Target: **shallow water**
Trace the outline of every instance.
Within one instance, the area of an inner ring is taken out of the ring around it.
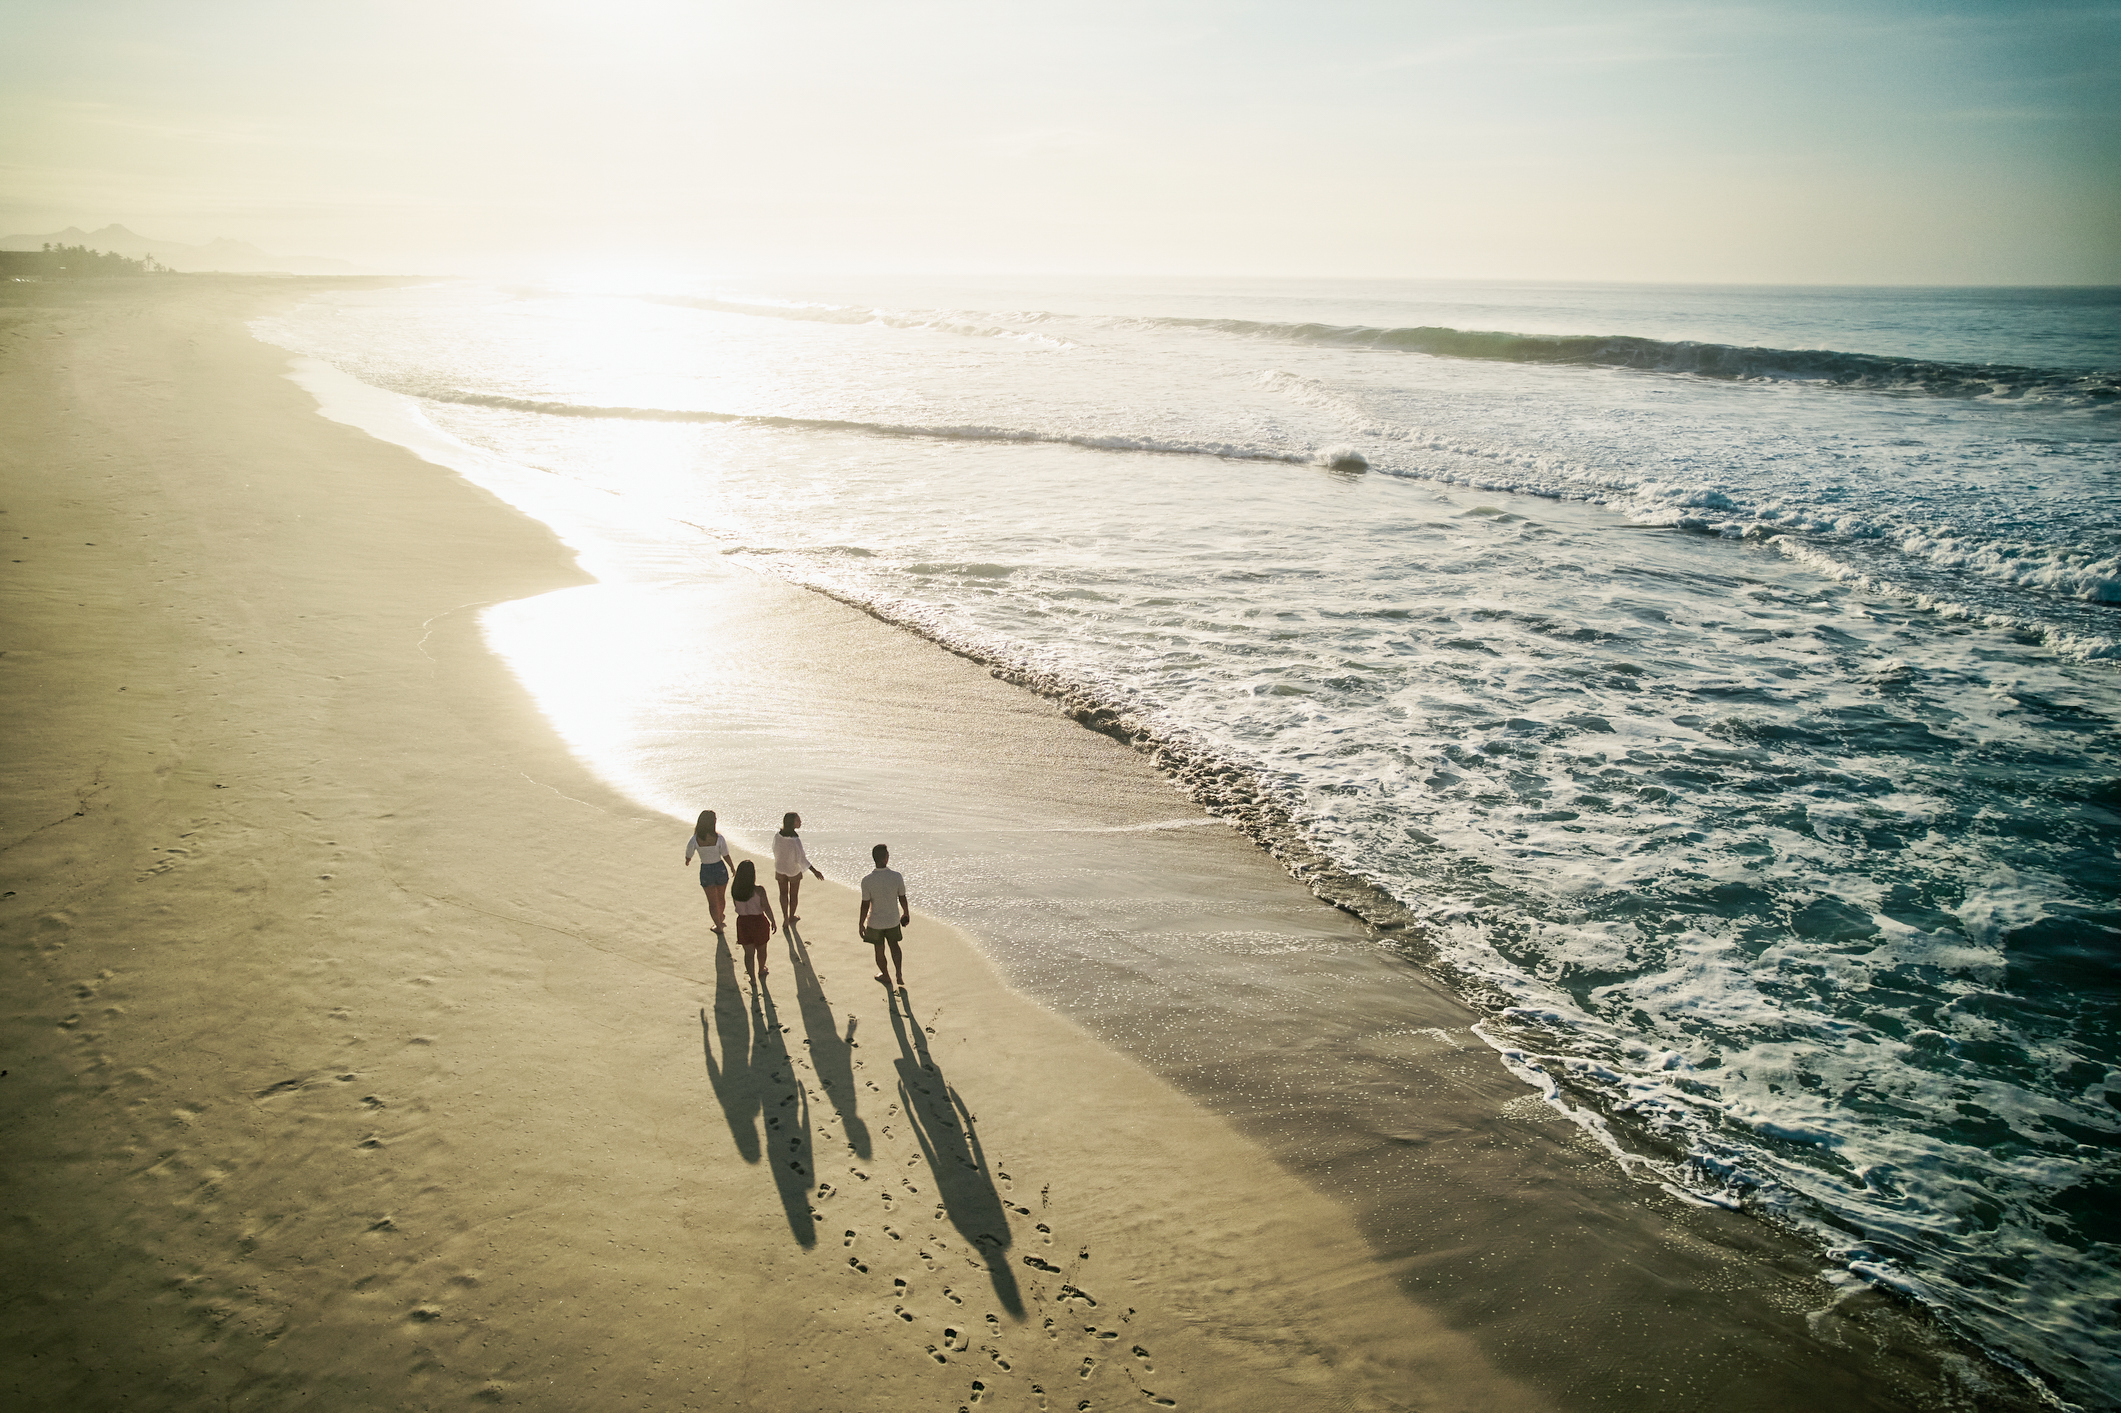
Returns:
[[[1907,1290],[2080,1402],[2121,1400],[2109,1331],[2121,1280],[2112,1205],[2121,1054],[2115,1033],[2121,507],[2114,292],[1745,291],[1444,286],[936,285],[665,291],[643,298],[455,287],[335,296],[260,330],[416,404],[440,432],[491,454],[491,485],[573,537],[614,593],[570,602],[626,643],[626,594],[686,594],[739,564],[813,586],[1130,715],[1150,732],[1245,767],[1327,857],[1403,904],[1525,1079],[1604,1118],[1685,1187],[1793,1220],[1858,1276]],[[676,814],[711,742],[683,729],[688,669],[772,624],[722,624],[558,678],[522,668],[593,759]],[[1569,336],[1552,362],[1436,355],[1373,332],[1445,329]],[[1708,342],[1749,356],[1653,349],[1674,371],[1583,361],[1611,337]],[[1793,356],[1817,348],[1884,362]]]

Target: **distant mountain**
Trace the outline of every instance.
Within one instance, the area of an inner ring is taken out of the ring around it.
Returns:
[[[326,257],[273,255],[250,244],[223,238],[198,246],[148,239],[114,223],[91,233],[76,227],[45,234],[0,236],[0,250],[36,251],[46,244],[77,246],[138,258],[150,255],[172,269],[185,272],[289,273],[321,275],[355,273],[358,268],[350,262]]]

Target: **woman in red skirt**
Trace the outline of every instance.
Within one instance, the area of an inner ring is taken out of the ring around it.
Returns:
[[[767,975],[766,948],[774,932],[776,921],[765,892],[756,882],[754,862],[747,860],[737,865],[729,896],[736,916],[738,940],[743,950],[746,972],[754,985]]]

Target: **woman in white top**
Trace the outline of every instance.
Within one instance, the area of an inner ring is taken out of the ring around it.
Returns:
[[[730,880],[730,849],[725,837],[718,832],[715,811],[707,810],[700,813],[685,850],[685,863],[690,864],[697,853],[699,860],[699,880],[710,908],[714,932],[719,936],[724,933],[725,890]]]
[[[785,923],[791,927],[798,921],[796,911],[802,875],[806,868],[821,881],[825,876],[808,860],[807,852],[797,833],[802,822],[798,813],[790,812],[784,816],[782,829],[773,840],[776,875]]]

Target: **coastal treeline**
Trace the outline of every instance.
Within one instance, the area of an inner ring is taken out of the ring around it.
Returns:
[[[0,278],[74,279],[134,276],[171,273],[168,268],[155,261],[151,254],[137,259],[110,252],[93,251],[85,246],[69,246],[46,243],[39,251],[0,251]]]

